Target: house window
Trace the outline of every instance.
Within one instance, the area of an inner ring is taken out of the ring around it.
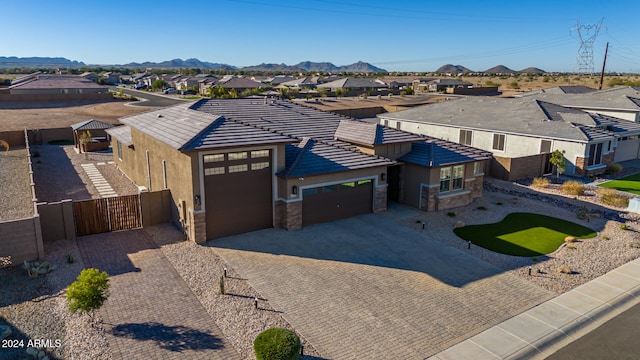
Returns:
[[[472,143],[472,131],[470,130],[460,130],[459,139],[459,143],[462,144],[467,145],[471,145]]]
[[[453,167],[453,176],[452,189],[450,190],[459,190],[463,189],[464,175],[464,169],[465,165],[458,165]]]
[[[204,163],[219,162],[224,161],[224,154],[215,154],[211,155],[204,155]]]
[[[481,162],[474,162],[473,167],[473,173],[474,175],[478,175],[482,173],[483,173],[482,164]]]
[[[247,159],[247,152],[236,152],[232,153],[228,153],[228,160],[238,160]]]
[[[366,179],[368,180],[361,180],[357,182],[358,187],[359,186],[362,186],[370,184],[373,181],[370,179]]]
[[[122,150],[122,146],[121,142],[117,141],[116,140],[117,148],[117,153],[118,159],[122,161],[123,157]]]
[[[385,119],[384,122],[384,126],[388,127],[389,125],[389,121]]]
[[[269,155],[269,150],[257,150],[255,151],[251,151],[251,158],[259,158],[268,157]]]
[[[211,168],[205,168],[204,171],[204,175],[206,176],[213,175],[224,174],[225,172],[225,167],[213,167]]]
[[[552,152],[551,151],[551,148],[552,142],[549,140],[541,140],[540,151],[541,154],[548,153]]]
[[[400,130],[401,126],[401,123],[398,121],[396,121],[396,129]]]
[[[228,169],[229,173],[233,173],[240,172],[248,171],[248,165],[246,164],[243,164],[239,165],[232,165],[228,167]]]
[[[269,167],[269,162],[260,162],[258,163],[252,163],[251,166],[251,170],[261,170]]]
[[[346,182],[348,183],[344,183],[340,184],[340,188],[343,189],[351,189],[355,188],[356,184],[355,182]]]
[[[451,176],[451,167],[446,167],[448,168],[441,168],[440,171],[440,192],[446,192],[450,190]]]
[[[602,151],[603,147],[603,143],[599,143],[595,144],[590,144],[589,149],[589,153],[588,166],[597,165],[601,164]]]
[[[503,134],[494,134],[493,137],[493,143],[492,148],[493,150],[504,151],[505,147],[505,135]]]

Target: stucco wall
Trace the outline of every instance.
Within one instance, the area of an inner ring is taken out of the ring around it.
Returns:
[[[0,222],[0,234],[3,234],[0,238],[0,257],[5,257],[10,256],[13,265],[19,265],[26,261],[31,261],[44,258],[44,250],[40,227],[40,220],[39,215],[35,217],[5,222]]]

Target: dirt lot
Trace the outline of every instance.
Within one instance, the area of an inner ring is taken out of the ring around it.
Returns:
[[[29,129],[35,129],[69,127],[73,124],[86,120],[93,119],[113,123],[118,123],[117,119],[121,117],[151,110],[154,108],[139,106],[127,106],[125,102],[117,101],[109,102],[69,106],[64,106],[52,107],[46,104],[30,104],[29,108],[11,109],[0,109],[0,131],[5,131]]]

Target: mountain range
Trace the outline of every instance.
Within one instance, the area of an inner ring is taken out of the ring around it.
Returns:
[[[388,71],[365,62],[359,61],[349,65],[337,66],[329,62],[317,62],[305,61],[294,65],[280,64],[263,64],[243,67],[238,67],[227,64],[206,62],[193,58],[183,60],[179,58],[161,62],[145,62],[139,63],[133,62],[121,65],[87,65],[83,62],[68,59],[60,57],[8,57],[0,56],[0,68],[14,68],[18,67],[41,68],[55,68],[62,67],[73,68],[90,66],[133,68],[172,69],[187,68],[194,68],[214,70],[235,70],[281,72],[342,72],[365,73],[387,72]],[[494,73],[546,73],[542,69],[531,67],[518,71],[513,70],[503,65],[499,65],[483,71],[473,71],[461,65],[446,64],[437,69],[435,73],[467,73],[471,72]]]
[[[541,69],[534,67],[529,67],[525,69],[518,71],[513,70],[503,65],[498,65],[483,71],[474,71],[467,68],[461,65],[446,64],[442,66],[435,71],[437,73],[471,73],[475,72],[493,74],[499,74],[522,73],[545,73],[545,71]]]

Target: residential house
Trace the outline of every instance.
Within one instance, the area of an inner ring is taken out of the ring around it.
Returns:
[[[465,204],[482,195],[483,171],[490,153],[466,146],[413,134],[290,103],[266,99],[205,99],[119,119],[125,125],[107,130],[111,137],[115,164],[137,184],[149,190],[170,189],[174,221],[181,226],[190,239],[200,243],[207,240],[272,227],[293,230],[316,223],[387,210],[387,198],[414,205],[425,210],[438,210]]]
[[[19,81],[14,81],[8,89],[11,95],[56,95],[60,94],[67,95],[74,95],[83,94],[87,95],[94,94],[104,94],[109,96],[107,87],[99,85],[85,78],[75,75],[54,75],[36,74],[38,75],[20,78]]]
[[[242,77],[233,76],[231,77],[224,77],[216,82],[216,86],[222,86],[229,90],[235,90],[239,95],[242,91],[260,88],[270,88],[270,86]]]
[[[511,180],[527,177],[540,176],[553,171],[549,162],[550,154],[555,150],[563,150],[568,161],[567,174],[590,175],[604,172],[611,162],[638,158],[638,138],[640,134],[640,125],[616,116],[612,108],[623,113],[628,110],[622,110],[623,97],[619,97],[620,104],[615,105],[611,102],[597,102],[593,93],[573,96],[590,97],[590,100],[564,97],[561,105],[542,100],[538,97],[506,98],[467,97],[392,113],[378,115],[382,124],[418,134],[426,134],[441,139],[453,141],[492,152],[491,176]],[[577,104],[590,105],[591,111],[581,110]],[[576,105],[572,107],[565,105],[570,99]],[[635,101],[627,99],[629,108]]]
[[[120,74],[119,74],[115,72],[107,72],[103,74],[102,75],[102,80],[103,78],[105,84],[114,85],[119,84],[121,81]]]
[[[285,82],[295,80],[296,78],[295,76],[287,75],[277,75],[267,80],[267,82],[274,86],[275,86],[279,85]]]
[[[96,73],[90,72],[85,72],[79,75],[79,76],[93,82],[97,82],[99,77]]]
[[[428,81],[424,84],[428,92],[446,92],[451,90],[449,89],[460,88],[465,88],[473,86],[471,83],[463,81],[452,79],[435,79]]]
[[[350,78],[348,77],[317,85],[317,88],[323,88],[335,93],[337,90],[346,91],[348,96],[355,95],[360,95],[364,93],[372,95],[382,94],[382,90],[388,90],[386,85],[373,79],[367,78]]]

